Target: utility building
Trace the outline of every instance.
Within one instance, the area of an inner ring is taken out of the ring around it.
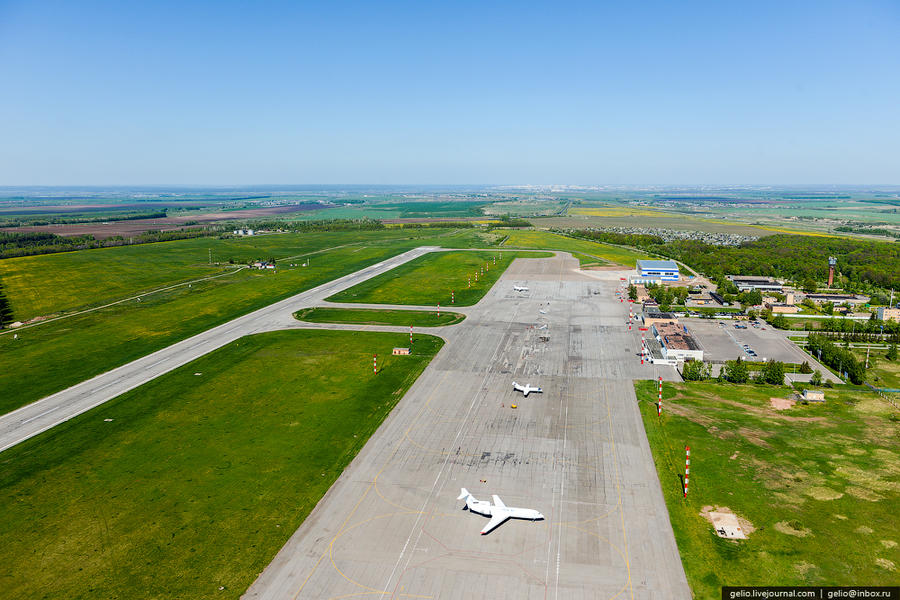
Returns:
[[[668,260],[637,260],[637,270],[640,278],[647,280],[658,279],[662,281],[678,281],[680,276],[678,264],[676,262]]]
[[[662,354],[666,359],[683,361],[687,359],[703,361],[703,351],[695,339],[683,325],[664,323],[658,323],[651,326],[651,331],[662,348]]]

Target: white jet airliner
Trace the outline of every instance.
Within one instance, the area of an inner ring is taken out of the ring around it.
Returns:
[[[539,387],[533,387],[528,384],[524,386],[515,382],[512,383],[514,390],[518,391],[523,392],[525,398],[529,393],[534,392],[538,393],[542,393],[542,389]]]
[[[519,292],[528,292],[529,290],[529,288],[524,286],[514,286],[514,291]]]
[[[538,510],[510,507],[506,507],[498,495],[493,495],[493,505],[488,501],[479,501],[464,488],[461,488],[461,493],[457,500],[465,500],[467,508],[471,511],[486,516],[490,516],[490,521],[480,532],[483,536],[510,518],[534,520],[543,520],[544,516]]]

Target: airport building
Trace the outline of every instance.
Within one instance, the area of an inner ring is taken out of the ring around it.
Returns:
[[[895,308],[879,307],[877,310],[877,318],[884,321],[891,320],[895,321],[900,322],[900,308]]]
[[[645,311],[642,315],[642,321],[644,326],[648,328],[656,324],[678,324],[678,319],[674,314],[669,312]]]
[[[637,263],[638,279],[656,280],[665,281],[678,281],[680,275],[678,266],[676,262],[668,260],[638,260]]]
[[[651,326],[651,331],[661,346],[663,356],[668,360],[674,360],[683,361],[689,358],[699,361],[703,361],[703,351],[694,337],[690,333],[685,326],[672,323],[659,323]]]
[[[768,302],[764,305],[771,310],[773,314],[795,314],[799,312],[799,308],[795,305],[784,303]]]
[[[728,279],[734,283],[740,292],[756,290],[763,292],[781,292],[783,288],[783,284],[770,277],[752,276],[728,276]]]
[[[869,297],[852,294],[824,294],[812,293],[806,295],[806,298],[815,302],[831,302],[836,305],[846,303],[853,305],[865,304],[869,302]]]

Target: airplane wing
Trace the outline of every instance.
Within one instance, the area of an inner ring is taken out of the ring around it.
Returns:
[[[486,526],[482,529],[480,533],[484,535],[488,533],[508,519],[508,515],[498,515],[492,517]]]
[[[525,398],[526,397],[527,397],[531,390],[527,386],[524,388],[519,390],[523,392]]]
[[[505,508],[505,505],[497,494],[492,496],[493,500],[493,504],[498,507]]]
[[[524,388],[520,385],[515,382],[513,382],[513,388],[517,391],[524,391]]]

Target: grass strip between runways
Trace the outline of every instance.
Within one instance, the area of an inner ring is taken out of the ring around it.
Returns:
[[[515,258],[540,258],[553,256],[549,253],[538,252],[458,251],[454,252],[435,252],[417,258],[382,274],[329,297],[328,301],[355,303],[442,306],[470,306],[476,304],[491,288]]]
[[[378,309],[356,309],[325,307],[305,308],[293,314],[300,321],[319,323],[353,324],[370,325],[431,327],[453,325],[460,323],[465,319],[465,315],[444,310],[400,310]]]

